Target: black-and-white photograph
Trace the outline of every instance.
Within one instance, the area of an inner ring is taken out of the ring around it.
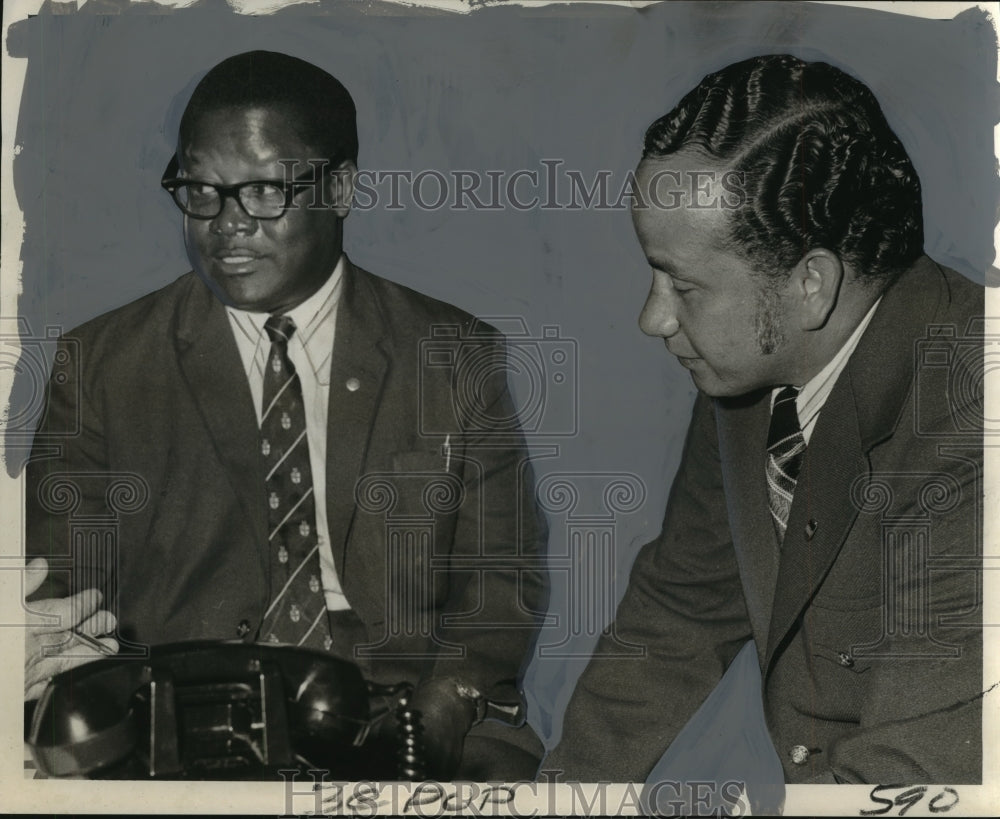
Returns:
[[[0,555],[5,692],[0,792],[11,810],[328,815],[981,815],[997,803],[997,596],[992,402],[1000,183],[994,132],[999,119],[997,3],[653,2],[370,2],[20,0],[4,5],[0,355],[5,546]]]

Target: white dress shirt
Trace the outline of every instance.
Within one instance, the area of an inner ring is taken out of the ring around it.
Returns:
[[[350,608],[337,575],[330,543],[326,504],[326,460],[331,360],[336,327],[336,311],[342,288],[344,259],[342,255],[331,276],[314,294],[299,305],[285,313],[295,322],[296,330],[289,342],[287,352],[301,383],[313,484],[322,583],[328,610],[341,610]],[[262,413],[264,368],[269,355],[271,343],[264,326],[269,314],[241,310],[227,306],[230,323],[248,379],[259,425]]]
[[[801,388],[796,400],[796,409],[804,439],[808,444],[822,408],[870,322],[881,300],[881,296],[873,305],[845,343],[827,365]],[[776,397],[781,388],[777,387],[772,391],[771,400],[772,409]]]

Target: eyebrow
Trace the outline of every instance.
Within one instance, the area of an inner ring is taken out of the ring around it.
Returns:
[[[699,280],[686,275],[682,275],[678,273],[674,265],[668,260],[661,257],[647,256],[647,261],[650,266],[667,274],[674,278],[693,284],[698,284]]]

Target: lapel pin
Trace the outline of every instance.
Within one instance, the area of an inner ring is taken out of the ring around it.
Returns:
[[[811,540],[818,528],[818,522],[814,519],[810,519],[806,525],[805,530],[805,535],[807,540]]]
[[[357,378],[351,377],[346,382],[346,387],[348,391],[353,392],[357,391],[360,387],[360,382]]]

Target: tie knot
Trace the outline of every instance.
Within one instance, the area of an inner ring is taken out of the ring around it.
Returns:
[[[796,400],[800,390],[799,388],[792,386],[785,386],[779,390],[775,398],[774,405],[775,409],[780,404]]]
[[[772,408],[767,446],[770,451],[778,444],[784,444],[784,448],[793,448],[801,437],[801,432],[796,405],[796,399],[799,393],[799,388],[788,386],[781,389],[775,398]]]
[[[290,340],[296,329],[295,321],[286,315],[271,315],[266,321],[264,327],[272,343],[285,344]]]

